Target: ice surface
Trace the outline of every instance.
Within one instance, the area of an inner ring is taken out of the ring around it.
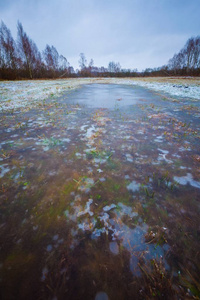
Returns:
[[[188,183],[192,186],[198,188],[200,188],[200,183],[199,181],[195,181],[190,173],[186,173],[188,174],[185,176],[180,177],[174,176],[174,180],[178,182],[179,184],[183,185],[187,185]]]
[[[135,181],[133,180],[127,187],[127,189],[133,192],[135,192],[139,190],[140,188],[140,184],[139,184]]]
[[[116,207],[116,205],[114,204],[109,205],[111,206],[106,206],[102,209],[106,212],[111,210],[111,209]]]
[[[90,206],[93,202],[93,199],[89,199],[87,203],[86,204],[85,210],[81,211],[78,213],[78,217],[82,215],[84,215],[88,213],[91,217],[93,214],[94,213],[90,211]]]

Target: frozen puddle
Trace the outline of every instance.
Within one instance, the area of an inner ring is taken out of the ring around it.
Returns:
[[[158,159],[159,161],[162,160],[166,161],[168,163],[173,163],[173,161],[166,158],[166,157],[169,153],[169,151],[160,149],[158,147],[158,149],[161,153],[159,155]]]
[[[7,82],[0,82],[2,89],[2,102],[0,137],[0,220],[0,277],[2,293],[5,299],[25,298],[52,299],[125,299],[180,298],[197,298],[199,271],[198,240],[199,220],[199,196],[200,182],[198,178],[199,157],[199,123],[195,116],[199,115],[200,109],[198,101],[193,105],[192,99],[172,99],[141,87],[132,79],[93,79]],[[168,89],[178,89],[181,93],[182,87],[171,87],[169,84]],[[75,89],[82,81],[83,85],[81,89]],[[11,111],[4,110],[10,105]],[[193,89],[187,89],[189,95]]]
[[[127,189],[133,192],[133,193],[137,191],[139,191],[140,187],[140,184],[133,180],[127,187]]]
[[[86,202],[86,206],[85,210],[79,212],[77,216],[79,217],[80,216],[87,214],[87,213],[91,216],[93,216],[94,213],[91,211],[90,210],[90,206],[93,202],[93,199],[89,199],[87,203]]]
[[[192,176],[192,174],[188,173],[186,174],[188,175],[180,177],[174,176],[174,180],[180,184],[182,185],[186,185],[189,184],[194,187],[199,188],[200,188],[200,183],[199,181],[195,181]]]
[[[10,168],[6,166],[8,165],[6,164],[2,165],[0,165],[0,178],[4,177],[4,175],[10,171]]]

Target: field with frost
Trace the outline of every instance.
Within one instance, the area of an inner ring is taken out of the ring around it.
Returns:
[[[0,110],[14,109],[28,106],[29,108],[34,106],[41,102],[45,99],[51,96],[58,96],[64,92],[73,89],[77,88],[84,84],[97,83],[107,83],[133,85],[137,85],[160,92],[164,92],[172,96],[188,97],[193,99],[200,100],[200,79],[192,79],[184,78],[186,79],[166,78],[138,78],[136,79],[80,79],[58,80],[48,80],[26,81],[14,81],[12,82],[8,81],[4,81],[0,82]]]
[[[182,78],[84,79],[21,81],[0,81],[0,299],[96,299],[198,299],[200,295],[200,243],[199,239],[200,229],[199,217],[200,207],[200,80],[196,78]]]

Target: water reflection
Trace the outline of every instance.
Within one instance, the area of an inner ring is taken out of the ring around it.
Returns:
[[[86,106],[90,108],[102,108],[113,109],[117,110],[134,105],[139,102],[140,98],[144,98],[147,100],[151,97],[151,93],[142,88],[138,87],[123,86],[117,85],[94,84],[92,85],[85,85],[81,90],[77,90],[71,93],[70,98],[67,99],[67,102],[70,103],[78,104],[82,106]]]

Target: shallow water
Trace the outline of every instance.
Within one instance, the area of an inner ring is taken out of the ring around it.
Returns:
[[[199,283],[199,235],[200,231],[199,214],[200,185],[199,120],[200,111],[198,103],[192,104],[189,98],[170,99],[165,95],[160,95],[136,86],[92,84],[67,93],[56,99],[52,97],[41,103],[34,109],[23,108],[1,114],[0,169],[0,279],[2,299],[153,299],[189,299],[200,294]]]
[[[144,97],[147,100],[151,99],[151,92],[139,87],[130,88],[130,86],[126,86],[110,84],[93,84],[91,85],[86,85],[72,93],[69,99],[67,99],[67,103],[77,103],[82,106],[86,106],[89,108],[105,108],[113,110],[118,108],[119,109],[124,108],[129,109],[133,105],[134,105],[140,101],[138,100]]]

